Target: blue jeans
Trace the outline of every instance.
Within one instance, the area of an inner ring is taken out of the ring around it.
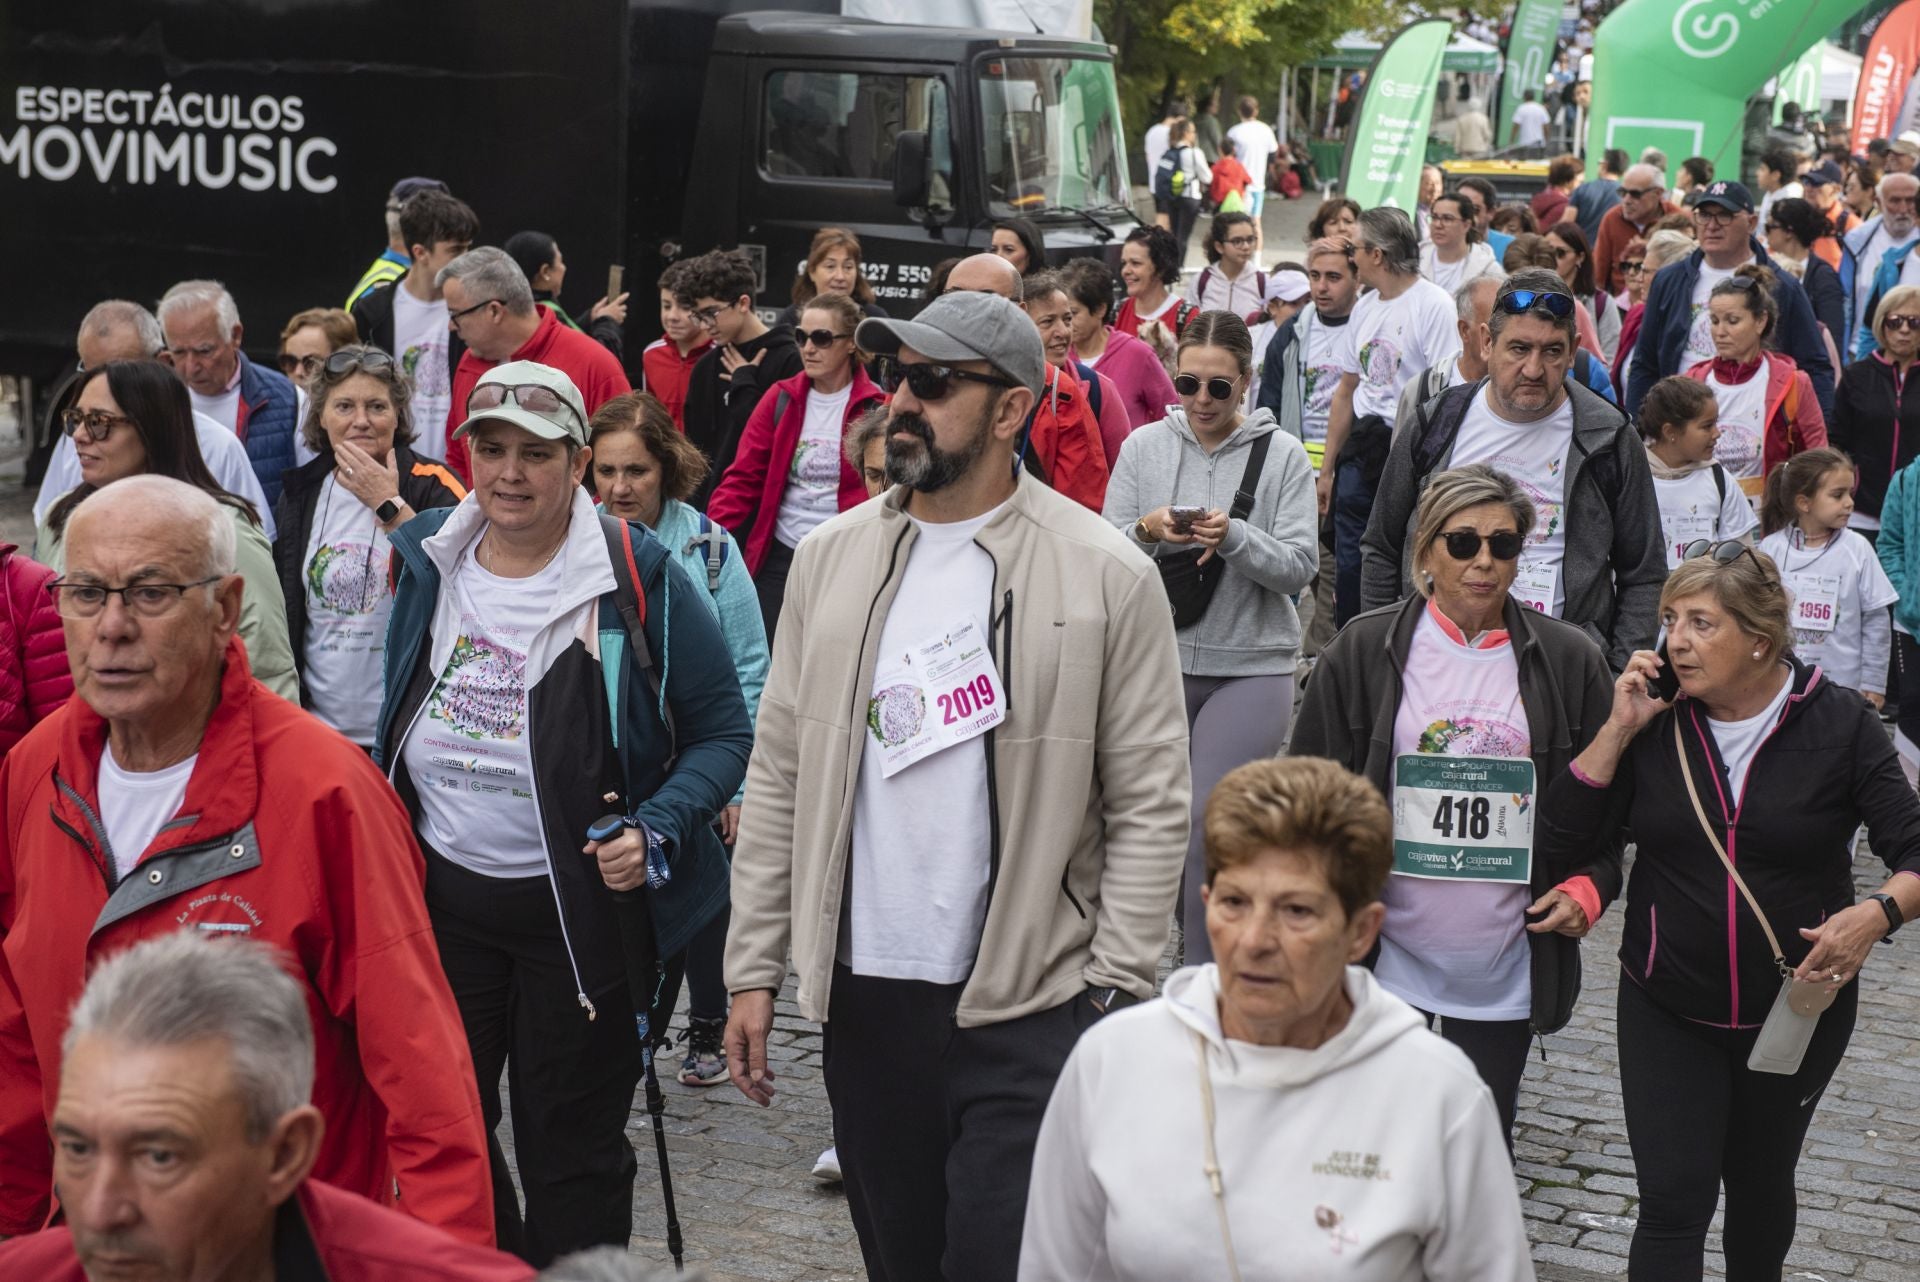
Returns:
[[[1330,507],[1333,527],[1335,571],[1335,627],[1341,627],[1361,610],[1361,544],[1375,495],[1367,483],[1360,463],[1343,458],[1338,462]]]

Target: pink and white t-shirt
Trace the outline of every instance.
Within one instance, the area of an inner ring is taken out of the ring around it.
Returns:
[[[1718,408],[1720,436],[1715,446],[1715,458],[1734,479],[1757,478],[1763,476],[1763,451],[1765,428],[1765,402],[1768,380],[1765,362],[1746,382],[1731,384],[1723,382],[1709,369],[1705,383],[1714,393]]]
[[[1445,1017],[1493,1021],[1525,1019],[1531,1014],[1530,950],[1523,929],[1532,892],[1524,885],[1395,876],[1390,876],[1382,898],[1387,908],[1375,976],[1381,986],[1421,1010]],[[1409,650],[1393,739],[1394,755],[1421,753],[1525,758],[1531,755],[1530,731],[1520,692],[1517,661],[1507,632],[1489,632],[1471,642],[1431,603],[1417,625]]]

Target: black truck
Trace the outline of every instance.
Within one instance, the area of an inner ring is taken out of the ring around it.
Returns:
[[[848,225],[863,239],[866,275],[890,312],[911,314],[936,262],[986,245],[992,221],[1019,213],[1042,225],[1051,258],[1116,251],[1135,221],[1109,48],[1086,40],[846,18],[813,2],[702,0],[360,0],[7,0],[0,26],[0,241],[6,306],[0,308],[0,372],[46,381],[70,363],[75,327],[91,303],[114,296],[152,302],[176,279],[213,276],[231,287],[248,328],[248,346],[270,360],[279,327],[298,309],[343,303],[349,287],[384,246],[383,208],[390,185],[409,174],[440,178],[478,211],[488,244],[529,227],[553,234],[576,272],[568,301],[580,307],[600,294],[606,266],[621,263],[632,296],[627,352],[658,332],[653,283],[670,260],[719,246],[744,246],[761,266],[761,305],[781,308],[815,229]]]

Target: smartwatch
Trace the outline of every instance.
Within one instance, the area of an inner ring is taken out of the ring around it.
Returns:
[[[401,510],[401,505],[397,496],[381,503],[375,510],[376,519],[382,524],[388,524],[397,518]]]
[[[1888,920],[1888,928],[1883,938],[1891,937],[1904,923],[1904,917],[1898,904],[1891,895],[1884,892],[1878,892],[1869,896],[1870,900],[1878,901]]]

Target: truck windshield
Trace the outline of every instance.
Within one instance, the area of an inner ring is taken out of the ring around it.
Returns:
[[[1054,208],[1089,209],[1130,205],[1130,191],[1112,64],[1095,58],[993,56],[979,63],[984,169],[990,212],[995,217],[1038,214]]]

